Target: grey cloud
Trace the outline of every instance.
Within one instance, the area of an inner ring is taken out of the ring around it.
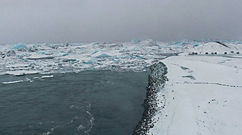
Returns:
[[[129,41],[135,38],[145,39],[146,38],[163,41],[189,39],[191,40],[208,38],[213,39],[229,39],[242,40],[242,29],[241,25],[242,19],[242,0],[222,0],[218,1],[212,0],[205,0],[201,1],[195,0],[154,0],[150,1],[146,0],[124,0],[120,1],[110,0],[38,0],[0,0],[0,43],[14,43],[23,42],[27,43],[46,42],[50,43],[59,42],[81,42],[104,41],[120,42],[121,41]]]

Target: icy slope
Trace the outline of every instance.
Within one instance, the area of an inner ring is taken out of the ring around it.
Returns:
[[[158,106],[165,109],[160,109],[156,114],[153,121],[156,121],[154,128],[150,129],[149,134],[154,135],[175,135],[179,134],[184,135],[240,135],[242,131],[242,100],[241,96],[242,92],[242,76],[241,59],[237,58],[220,57],[198,56],[175,56],[162,60],[169,70],[167,76],[168,80],[164,89],[158,95]]]
[[[212,54],[210,53],[224,54],[225,52],[227,53],[231,53],[231,52],[235,53],[242,49],[242,46],[239,44],[235,45],[235,44],[228,43],[224,43],[220,42],[216,41],[218,42],[212,42],[206,43],[204,44],[189,50],[189,52],[194,52],[200,54],[206,54],[204,53]]]

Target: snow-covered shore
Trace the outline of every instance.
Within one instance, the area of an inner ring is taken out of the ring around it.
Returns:
[[[150,128],[154,127],[154,123],[153,119],[158,109],[157,100],[157,96],[160,91],[164,88],[165,82],[167,80],[165,74],[166,76],[167,71],[167,67],[161,62],[154,64],[150,67],[151,72],[148,78],[148,85],[146,94],[146,98],[144,101],[143,105],[145,109],[141,120],[133,132],[133,135],[145,135]]]
[[[179,134],[184,135],[240,135],[242,131],[242,97],[241,99],[242,91],[242,59],[238,58],[214,56],[173,56],[161,61],[168,67],[168,72],[167,76],[168,80],[163,90],[158,93],[158,106],[160,109],[156,114],[154,118],[154,127],[150,129],[148,133],[152,135],[175,135]]]

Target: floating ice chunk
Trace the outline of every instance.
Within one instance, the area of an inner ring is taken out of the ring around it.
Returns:
[[[69,54],[65,53],[63,54],[61,55],[63,56],[67,56]]]
[[[200,45],[196,44],[192,47],[198,47]]]
[[[94,54],[98,52],[96,49],[92,54]]]
[[[45,52],[45,55],[52,55],[54,53],[52,52]]]
[[[137,55],[135,56],[139,59],[146,59],[144,57]]]
[[[25,81],[28,82],[32,82],[34,81],[28,78],[26,78]]]
[[[92,59],[88,61],[84,64],[93,64],[94,63],[94,59]]]
[[[118,59],[117,55],[114,55],[113,58]]]
[[[11,56],[15,56],[16,54],[17,53],[13,50],[11,50],[6,53],[6,54],[8,57]]]
[[[76,59],[63,59],[62,62],[71,62],[76,61]]]
[[[128,56],[131,58],[135,58],[135,56],[131,55]]]
[[[56,57],[52,56],[48,56],[38,55],[33,55],[29,57],[26,57],[27,60],[34,60],[47,59],[53,59]]]
[[[37,45],[31,45],[33,46],[28,46],[28,51],[31,52],[35,52],[39,50]]]
[[[6,71],[5,74],[9,75],[22,76],[28,74],[37,74],[40,72],[38,71],[29,71],[22,70],[18,71]]]
[[[15,81],[11,81],[7,82],[1,82],[4,84],[11,84],[24,82],[24,80],[19,80]]]
[[[113,60],[114,63],[120,63],[122,61],[118,60]]]
[[[19,64],[21,63],[18,63],[14,64],[6,65],[7,68],[25,68],[29,66],[29,64],[21,64],[23,63]]]
[[[111,56],[104,53],[105,54],[102,54],[96,57],[97,58],[106,58],[111,57]]]
[[[77,128],[78,131],[85,129],[86,127],[82,125],[79,125]]]
[[[11,49],[15,49],[19,50],[23,49],[27,49],[26,45],[22,43],[20,43],[16,45]]]
[[[45,76],[41,76],[41,79],[48,78],[53,78],[55,76],[53,75],[48,75],[50,76],[47,75]]]

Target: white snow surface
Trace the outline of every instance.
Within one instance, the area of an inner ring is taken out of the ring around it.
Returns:
[[[242,60],[240,58],[201,56],[174,56],[161,61],[168,67],[168,75],[167,73],[168,80],[163,90],[158,95],[158,105],[160,108],[165,107],[157,112],[154,118],[155,124],[154,128],[149,130],[149,135],[228,135],[240,135],[242,132],[242,97],[241,99],[242,91],[242,69],[241,64]]]

